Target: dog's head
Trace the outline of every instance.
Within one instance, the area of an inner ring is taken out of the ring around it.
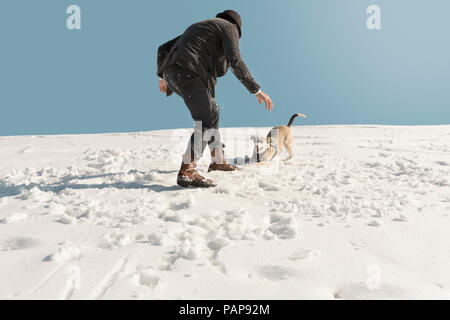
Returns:
[[[256,159],[259,163],[261,154],[267,149],[266,139],[263,137],[251,136],[250,140],[251,139],[253,141],[254,145],[254,154],[256,154]]]
[[[255,148],[256,149],[263,150],[266,146],[266,139],[262,137],[253,136],[252,135],[250,139],[253,141]]]

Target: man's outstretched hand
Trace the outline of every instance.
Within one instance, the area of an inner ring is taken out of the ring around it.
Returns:
[[[262,91],[259,91],[256,95],[257,98],[260,104],[265,103],[265,107],[266,109],[268,108],[270,112],[271,111],[273,107],[273,103],[271,99],[267,94]]]
[[[159,88],[162,93],[167,93],[167,86],[166,82],[163,79],[159,79]]]

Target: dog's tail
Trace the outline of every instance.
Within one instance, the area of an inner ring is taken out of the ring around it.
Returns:
[[[291,127],[295,118],[299,116],[305,118],[307,117],[304,114],[298,113],[296,114],[295,114],[291,117],[289,122],[287,126],[290,127]]]

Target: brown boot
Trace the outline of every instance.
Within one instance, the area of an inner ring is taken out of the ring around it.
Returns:
[[[214,181],[205,178],[199,174],[196,170],[196,162],[192,162],[187,164],[183,163],[182,164],[177,177],[177,184],[183,187],[190,187],[188,186],[205,188],[210,187],[215,187],[216,183]]]
[[[225,159],[224,154],[224,152],[222,148],[218,149],[213,149],[211,152],[211,157],[212,163],[209,165],[208,172],[213,171],[234,171],[238,169],[236,166],[228,164]]]

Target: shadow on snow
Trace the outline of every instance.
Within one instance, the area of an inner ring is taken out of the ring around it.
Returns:
[[[168,186],[157,184],[147,184],[144,182],[126,182],[104,183],[96,183],[92,184],[88,183],[69,183],[74,180],[87,180],[97,178],[101,178],[110,177],[123,174],[124,173],[109,173],[105,174],[86,176],[70,176],[62,178],[61,181],[49,184],[43,182],[39,183],[35,183],[15,185],[10,185],[0,181],[0,198],[19,195],[36,187],[43,192],[49,192],[58,193],[66,189],[103,189],[107,188],[124,189],[146,189],[158,192],[174,191],[184,189],[178,185]],[[170,174],[175,173],[178,171],[155,170],[155,172],[162,174]],[[127,173],[139,173],[135,169]],[[146,172],[139,172],[144,174]]]

